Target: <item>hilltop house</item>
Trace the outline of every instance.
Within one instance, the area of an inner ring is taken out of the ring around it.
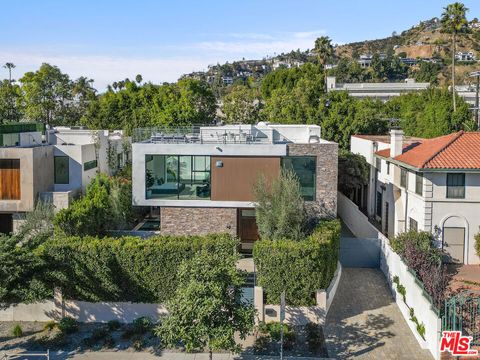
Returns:
[[[67,207],[76,196],[85,191],[86,187],[98,172],[111,174],[124,165],[128,158],[128,152],[124,144],[124,139],[122,131],[112,132],[101,130],[92,131],[63,127],[48,129],[42,134],[44,125],[24,123],[0,125],[0,232],[7,233],[13,232],[21,222],[25,213],[33,210],[37,199],[51,202],[57,210]]]
[[[471,51],[467,52],[459,52],[455,54],[455,59],[458,61],[475,61],[476,59],[476,58],[475,54]]]
[[[420,91],[429,88],[430,83],[418,83],[413,79],[406,79],[405,82],[383,83],[336,83],[336,77],[332,76],[327,76],[327,91],[347,91],[350,96],[361,98],[374,98],[386,101],[391,98],[398,96],[404,93],[415,91]]]
[[[391,236],[407,230],[421,230],[431,232],[435,236],[438,247],[442,248],[448,256],[448,261],[469,264],[480,264],[480,259],[474,250],[474,235],[480,232],[480,161],[480,133],[460,132],[432,139],[406,138],[401,130],[392,130],[390,136],[374,136],[356,135],[351,137],[351,151],[364,156],[370,165],[370,180],[367,189],[362,190],[363,194],[359,196],[360,205],[372,220],[374,220],[386,235]]]
[[[185,129],[137,129],[134,133],[134,140],[132,145],[133,205],[151,207],[153,212],[159,211],[160,231],[165,234],[203,234],[215,232],[226,232],[240,237],[243,251],[251,251],[253,243],[258,237],[255,216],[253,186],[261,175],[269,182],[278,175],[282,167],[292,169],[299,177],[302,193],[310,208],[320,217],[336,217],[337,167],[337,144],[321,139],[320,127],[313,125],[281,125],[260,123],[255,125],[202,126]]]

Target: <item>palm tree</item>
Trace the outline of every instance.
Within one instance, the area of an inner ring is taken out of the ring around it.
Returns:
[[[7,62],[3,67],[7,69],[8,69],[9,73],[9,83],[11,83],[11,75],[12,69],[16,67],[13,63]]]
[[[457,35],[468,31],[468,22],[466,18],[466,13],[468,10],[463,3],[456,2],[451,4],[444,8],[444,13],[443,11],[441,20],[442,28],[442,32],[452,34],[452,84],[453,104],[453,108],[456,112],[456,103],[455,80],[455,63],[456,41]]]
[[[331,43],[331,39],[329,37],[323,36],[318,38],[315,41],[315,46],[313,50],[314,53],[316,53],[320,63],[323,67],[324,66],[328,60],[332,57],[334,53],[334,49]]]
[[[332,57],[334,53],[334,49],[331,43],[331,39],[329,37],[323,36],[316,39],[314,48],[313,52],[317,54],[318,59],[323,68],[324,68],[328,60]],[[327,92],[326,72],[324,70],[324,88]]]

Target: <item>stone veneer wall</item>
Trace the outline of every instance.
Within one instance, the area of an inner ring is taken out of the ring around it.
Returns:
[[[316,156],[316,201],[306,203],[319,217],[335,218],[337,214],[337,190],[338,168],[338,143],[325,142],[327,143],[307,144],[289,144],[287,148],[287,156]]]
[[[182,235],[202,235],[212,233],[229,233],[235,236],[237,235],[237,208],[212,208],[162,207],[160,211],[160,228],[162,234]]]

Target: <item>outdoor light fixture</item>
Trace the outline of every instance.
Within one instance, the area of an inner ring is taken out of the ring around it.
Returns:
[[[222,168],[223,166],[223,161],[219,160],[217,161],[216,162],[216,167],[218,168]]]

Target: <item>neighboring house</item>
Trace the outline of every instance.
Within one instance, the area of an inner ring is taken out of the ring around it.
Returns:
[[[43,126],[37,124],[20,123],[16,124],[0,125],[0,232],[7,233],[14,231],[23,219],[25,213],[33,210],[37,199],[51,202],[57,211],[68,206],[74,198],[84,191],[86,187],[99,171],[109,174],[114,172],[128,161],[128,154],[121,132],[111,132],[102,130],[94,131],[66,128],[57,128],[49,129],[42,135]],[[109,162],[109,158],[114,159]]]
[[[469,264],[480,264],[480,259],[474,250],[474,237],[480,230],[480,151],[480,132],[460,132],[432,139],[405,138],[401,130],[391,130],[390,139],[383,137],[355,135],[351,140],[351,151],[365,156],[371,167],[371,176],[368,192],[363,198],[366,202],[366,210],[371,219],[375,219],[384,233],[390,236],[409,230],[421,230],[431,232],[435,236],[437,243],[448,255],[448,261]]]
[[[385,83],[336,83],[336,78],[332,76],[327,76],[327,91],[347,91],[349,95],[358,98],[374,98],[386,101],[393,97],[397,97],[404,93],[424,90],[430,87],[430,83],[418,83],[413,79],[406,79],[405,82]]]
[[[476,86],[474,85],[457,85],[456,84],[455,89],[458,95],[463,98],[464,101],[468,103],[471,107],[475,107],[477,94],[476,91]]]
[[[455,55],[455,59],[458,61],[475,61],[476,59],[475,54],[471,51],[469,52],[459,52]]]
[[[222,80],[225,85],[229,85],[233,84],[234,80],[233,77],[229,76],[224,76],[223,75]]]
[[[262,175],[268,182],[278,176],[282,166],[291,169],[298,175],[303,195],[310,209],[321,217],[336,217],[336,206],[338,145],[320,138],[320,127],[313,125],[279,125],[260,123],[256,125],[204,126],[193,129],[172,129],[165,131],[161,129],[138,129],[135,133],[144,135],[136,138],[132,145],[133,206],[148,206],[160,211],[160,230],[165,234],[200,234],[226,232],[240,237],[243,251],[250,251],[254,242],[258,237],[255,216],[253,186]]]

